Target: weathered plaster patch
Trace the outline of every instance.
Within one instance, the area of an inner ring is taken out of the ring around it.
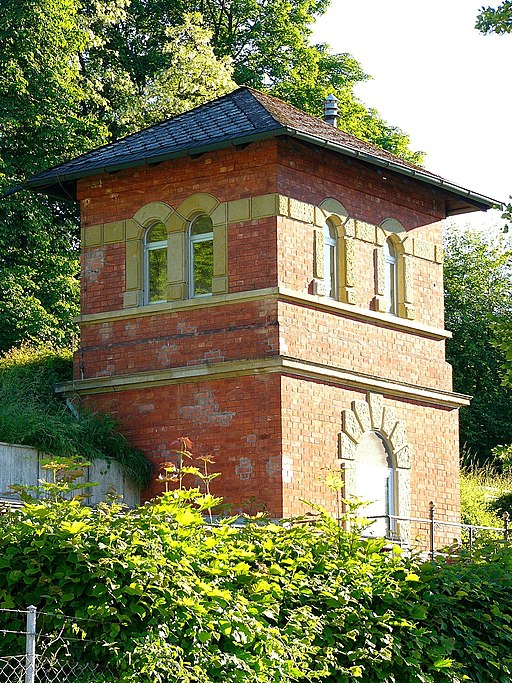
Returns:
[[[235,412],[221,411],[219,405],[215,400],[213,394],[210,390],[198,391],[195,395],[195,403],[188,406],[182,406],[179,410],[180,416],[189,421],[195,424],[213,424],[224,427],[230,426],[235,414]]]
[[[250,479],[253,473],[254,469],[252,462],[249,458],[241,457],[239,461],[235,468],[236,474],[240,480],[245,481]]]
[[[98,279],[105,265],[105,251],[104,247],[97,247],[99,248],[90,249],[85,251],[83,257],[83,272],[84,278],[91,282],[96,282]]]
[[[266,463],[266,470],[268,475],[271,479],[275,479],[281,472],[281,457],[275,456],[268,459]]]

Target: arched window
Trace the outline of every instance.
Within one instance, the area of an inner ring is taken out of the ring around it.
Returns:
[[[356,493],[357,497],[369,503],[362,511],[363,516],[376,519],[368,530],[371,535],[380,536],[394,535],[397,527],[396,521],[388,517],[395,515],[397,510],[396,471],[393,457],[383,438],[376,432],[371,431],[363,435],[357,447],[356,456]]]
[[[394,315],[398,315],[398,273],[397,254],[396,249],[392,241],[388,238],[384,243],[385,265],[385,281],[384,290],[385,312]]]
[[[162,222],[157,222],[148,228],[144,237],[144,299],[145,303],[152,303],[165,301],[167,297],[167,230],[165,226]]]
[[[338,299],[338,282],[339,278],[338,267],[338,236],[337,229],[330,220],[327,220],[324,227],[324,267],[325,289],[326,296],[333,299]]]
[[[213,266],[213,226],[212,219],[205,214],[200,214],[193,219],[190,225],[189,240],[189,257],[188,262],[189,280],[189,298],[212,295]]]

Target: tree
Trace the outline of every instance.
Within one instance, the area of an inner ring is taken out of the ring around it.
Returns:
[[[422,156],[410,150],[408,137],[382,120],[374,109],[368,109],[353,95],[354,84],[368,77],[354,58],[346,54],[332,55],[326,45],[310,45],[311,23],[325,11],[329,0],[189,0],[186,4],[168,0],[4,0],[0,21],[0,194],[34,173],[136,130],[182,112],[235,87],[234,81],[264,89],[318,116],[325,96],[333,91],[341,101],[340,127],[417,163]],[[78,215],[75,205],[22,192],[0,200],[0,353],[27,340],[71,345],[75,330],[73,319],[78,314]]]
[[[493,240],[485,238],[478,232],[464,232],[451,228],[446,235],[445,283],[446,325],[453,333],[453,338],[447,341],[447,358],[453,367],[455,390],[473,396],[470,407],[462,409],[460,415],[461,443],[468,459],[475,458],[481,462],[491,457],[491,447],[512,442],[512,390],[501,385],[504,372],[505,353],[501,347],[503,340],[502,328],[512,317],[512,279],[511,274],[512,256],[511,245],[502,238]]]
[[[6,190],[37,170],[84,151],[92,144],[99,144],[105,140],[105,130],[99,121],[82,116],[82,104],[93,93],[80,78],[77,54],[86,48],[88,40],[76,4],[70,0],[53,0],[49,2],[17,2],[10,0],[3,4],[0,25],[0,41],[3,47],[0,56],[0,190]],[[21,193],[0,201],[0,352],[25,340],[69,342],[72,329],[72,318],[77,312],[77,220],[75,208],[25,193]]]
[[[504,0],[498,7],[494,8],[489,6],[480,8],[476,23],[476,27],[481,33],[486,34],[494,33],[499,34],[506,34],[512,32],[512,0]]]
[[[4,48],[0,55],[0,193],[18,184],[31,174],[106,142],[121,128],[126,132],[151,123],[158,117],[177,114],[233,87],[229,61],[216,59],[209,43],[210,35],[197,15],[185,16],[180,27],[166,30],[161,50],[168,61],[167,66],[149,75],[139,90],[122,68],[100,71],[102,53],[110,54],[102,36],[125,17],[126,0],[82,4],[76,0],[34,0],[22,3],[9,0],[2,9],[0,40]],[[71,345],[76,329],[72,319],[78,314],[79,231],[77,206],[23,191],[0,200],[0,353],[25,342]]]
[[[413,162],[421,163],[422,154],[409,150],[409,138],[399,129],[384,122],[375,109],[368,109],[354,96],[354,85],[368,78],[358,62],[348,54],[332,54],[327,45],[310,45],[311,27],[317,17],[324,13],[330,2],[323,0],[193,0],[180,4],[166,0],[132,0],[123,19],[115,25],[105,26],[100,49],[89,53],[84,60],[84,68],[102,79],[101,74],[124,72],[125,78],[115,77],[115,83],[132,83],[133,87],[123,90],[108,86],[108,97],[114,111],[124,110],[134,104],[133,92],[143,97],[145,89],[157,74],[173,68],[173,53],[162,49],[173,30],[180,30],[189,12],[198,12],[203,16],[205,26],[211,33],[211,42],[215,55],[221,60],[228,58],[233,66],[233,79],[239,85],[247,85],[270,93],[314,115],[321,116],[323,99],[332,92],[341,100],[340,127]],[[114,123],[112,131],[115,137],[132,131],[130,119]],[[166,117],[162,111],[160,120]]]

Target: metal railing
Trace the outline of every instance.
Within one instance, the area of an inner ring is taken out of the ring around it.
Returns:
[[[109,668],[92,662],[87,658],[85,648],[82,644],[82,639],[74,638],[65,632],[65,626],[75,622],[74,618],[69,618],[59,614],[52,614],[37,610],[35,606],[29,606],[26,610],[0,609],[0,683],[90,683],[97,681],[117,680]],[[51,618],[52,628],[44,629],[44,616]],[[55,627],[55,620],[62,620],[62,627]],[[24,653],[19,652],[24,649]]]
[[[506,542],[512,541],[510,522],[510,515],[507,511],[503,513],[503,527],[492,527],[473,525],[437,519],[435,505],[431,500],[429,504],[429,511],[428,518],[403,517],[389,514],[368,516],[367,519],[373,522],[382,519],[386,521],[386,530],[385,537],[395,542],[401,542],[403,538],[400,527],[404,525],[414,525],[418,528],[424,528],[427,532],[427,542],[426,546],[429,559],[434,560],[437,554],[444,554],[444,549],[450,544],[446,542],[446,534],[438,534],[439,530],[457,530],[458,532],[454,541],[457,546],[473,549],[476,541],[486,535],[488,539]],[[437,540],[441,537],[442,548],[436,550]]]

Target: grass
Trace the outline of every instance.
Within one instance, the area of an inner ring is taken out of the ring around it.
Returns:
[[[461,471],[461,514],[463,523],[482,526],[503,527],[503,512],[507,511],[512,514],[512,470],[507,470],[501,474],[490,466],[466,468]]]
[[[132,447],[117,430],[115,422],[111,416],[97,413],[78,406],[79,414],[78,420],[70,411],[64,399],[54,393],[54,385],[59,382],[68,381],[72,379],[72,353],[67,350],[21,348],[12,351],[0,358],[0,441],[31,446],[49,455],[73,457],[79,456],[88,460],[99,459],[111,459],[118,462],[129,477],[138,485],[147,485],[151,475],[151,465],[144,455]]]

